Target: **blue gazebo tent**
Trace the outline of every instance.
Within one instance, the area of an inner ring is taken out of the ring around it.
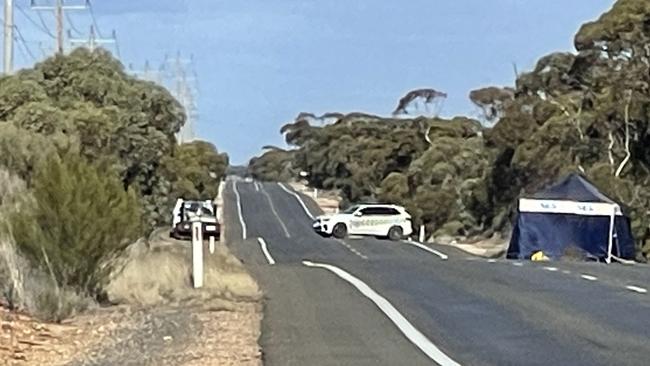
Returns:
[[[530,259],[534,253],[541,251],[551,259],[559,259],[568,247],[576,247],[592,256],[610,263],[613,258],[630,259],[635,258],[635,248],[629,219],[622,211],[619,204],[602,193],[590,182],[579,174],[571,174],[556,184],[534,194],[529,198],[521,198],[518,203],[518,213],[507,254],[508,259]]]

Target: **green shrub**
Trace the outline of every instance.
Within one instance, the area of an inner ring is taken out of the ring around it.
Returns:
[[[52,157],[38,167],[33,183],[33,202],[30,210],[22,210],[11,217],[17,246],[30,261],[52,276],[61,287],[68,287],[78,292],[97,296],[110,268],[110,259],[142,234],[142,225],[140,209],[137,198],[132,191],[126,191],[114,172],[104,166],[92,166],[78,155],[68,154],[62,158]]]

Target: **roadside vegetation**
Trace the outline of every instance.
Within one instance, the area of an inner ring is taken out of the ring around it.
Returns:
[[[60,320],[105,296],[105,285],[114,260],[131,243],[150,234],[155,227],[167,224],[176,197],[212,199],[215,195],[228,163],[228,157],[206,141],[177,145],[175,135],[186,120],[181,106],[162,86],[136,79],[125,72],[122,65],[104,50],[77,49],[68,55],[52,57],[14,75],[0,78],[0,268],[1,302],[10,307],[19,308],[48,319]]]
[[[409,117],[409,107],[434,104],[446,94],[421,88],[400,99],[395,118],[384,118],[357,113],[345,115],[331,113],[318,117],[304,112],[280,130],[292,150],[269,149],[250,163],[250,173],[258,179],[279,180],[298,179],[298,172],[306,172],[308,182],[315,188],[339,190],[345,203],[378,200],[402,203],[414,214],[416,225],[424,224],[434,237],[442,236],[486,238],[496,234],[509,235],[514,205],[520,195],[534,191],[570,172],[581,172],[629,210],[640,253],[650,254],[650,220],[647,209],[650,205],[650,56],[647,45],[650,41],[650,3],[645,0],[619,0],[612,9],[595,21],[583,25],[574,38],[576,53],[553,53],[540,58],[534,69],[518,75],[515,86],[480,88],[468,94],[483,116],[477,120],[459,117],[453,119]]]

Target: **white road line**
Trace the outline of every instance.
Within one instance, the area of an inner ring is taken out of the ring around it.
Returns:
[[[255,180],[254,184],[255,189],[258,193],[260,189],[260,184],[256,181]]]
[[[269,264],[270,265],[272,265],[276,263],[269,251],[266,243],[263,238],[257,238],[260,245],[261,249]]]
[[[554,267],[544,267],[545,270],[549,271],[554,272],[558,270],[558,268]]]
[[[335,240],[344,246],[353,253],[358,256],[365,260],[366,260],[369,258],[363,254],[353,247],[343,240],[341,239],[335,239]]]
[[[233,188],[235,192],[238,211],[239,220],[241,225],[242,231],[242,236],[245,241],[247,238],[247,228],[243,217],[242,210],[241,199],[239,193],[237,189],[237,181],[233,181]]]
[[[581,278],[582,278],[589,281],[595,281],[599,278],[596,277],[591,275],[581,274]]]
[[[434,249],[422,244],[418,242],[413,241],[403,240],[404,243],[409,244],[428,252],[433,254],[439,257],[443,260],[447,260],[449,258],[446,254]]]
[[[278,183],[278,184],[283,190],[291,195],[293,195],[298,201],[307,215],[308,216],[313,220],[315,218],[313,214],[311,213],[302,199],[298,194],[290,190],[282,183]]]
[[[513,262],[512,264],[515,266],[522,267],[523,265],[523,263],[521,262]]]
[[[562,273],[566,274],[570,274],[572,272],[568,270],[563,270]]]
[[[487,262],[490,263],[495,263],[498,261],[495,259],[488,259]]]
[[[635,292],[644,294],[647,293],[647,289],[635,286],[626,286],[626,289],[630,290]]]
[[[387,299],[383,297],[358,278],[339,268],[328,264],[316,263],[308,261],[303,261],[304,265],[310,267],[323,268],[333,273],[353,286],[374,303],[397,327],[407,338],[407,339],[422,351],[425,355],[438,364],[442,366],[460,366],[460,364],[453,360],[435,345],[406,319]]]
[[[285,224],[281,218],[274,205],[270,196],[263,186],[262,185],[261,189],[263,193],[266,197],[270,205],[271,209],[273,213],[280,223],[281,226],[287,238],[290,238],[291,236]]]

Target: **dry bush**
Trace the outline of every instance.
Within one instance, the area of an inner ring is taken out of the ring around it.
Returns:
[[[3,286],[2,291],[3,296],[7,304],[11,308],[26,308],[27,302],[24,285],[24,281],[27,264],[17,251],[8,217],[18,210],[24,200],[27,191],[24,182],[4,169],[0,169],[0,282]]]
[[[20,210],[27,210],[33,198],[22,180],[4,169],[0,169],[0,283],[2,287],[1,297],[6,306],[13,310],[24,310],[44,320],[59,321],[92,305],[93,301],[87,297],[80,295],[68,288],[61,287],[54,279],[39,268],[27,260],[17,248],[10,220],[11,216]]]
[[[130,190],[126,192],[123,185],[106,166],[92,165],[78,155],[68,154],[61,157],[51,157],[46,164],[39,165],[32,183],[34,199],[28,210],[22,209],[10,218],[17,246],[29,261],[55,278],[57,284],[69,287],[80,293],[86,293],[94,297],[100,295],[109,268],[102,265],[107,259],[121,251],[142,233],[140,210],[135,193]]]

